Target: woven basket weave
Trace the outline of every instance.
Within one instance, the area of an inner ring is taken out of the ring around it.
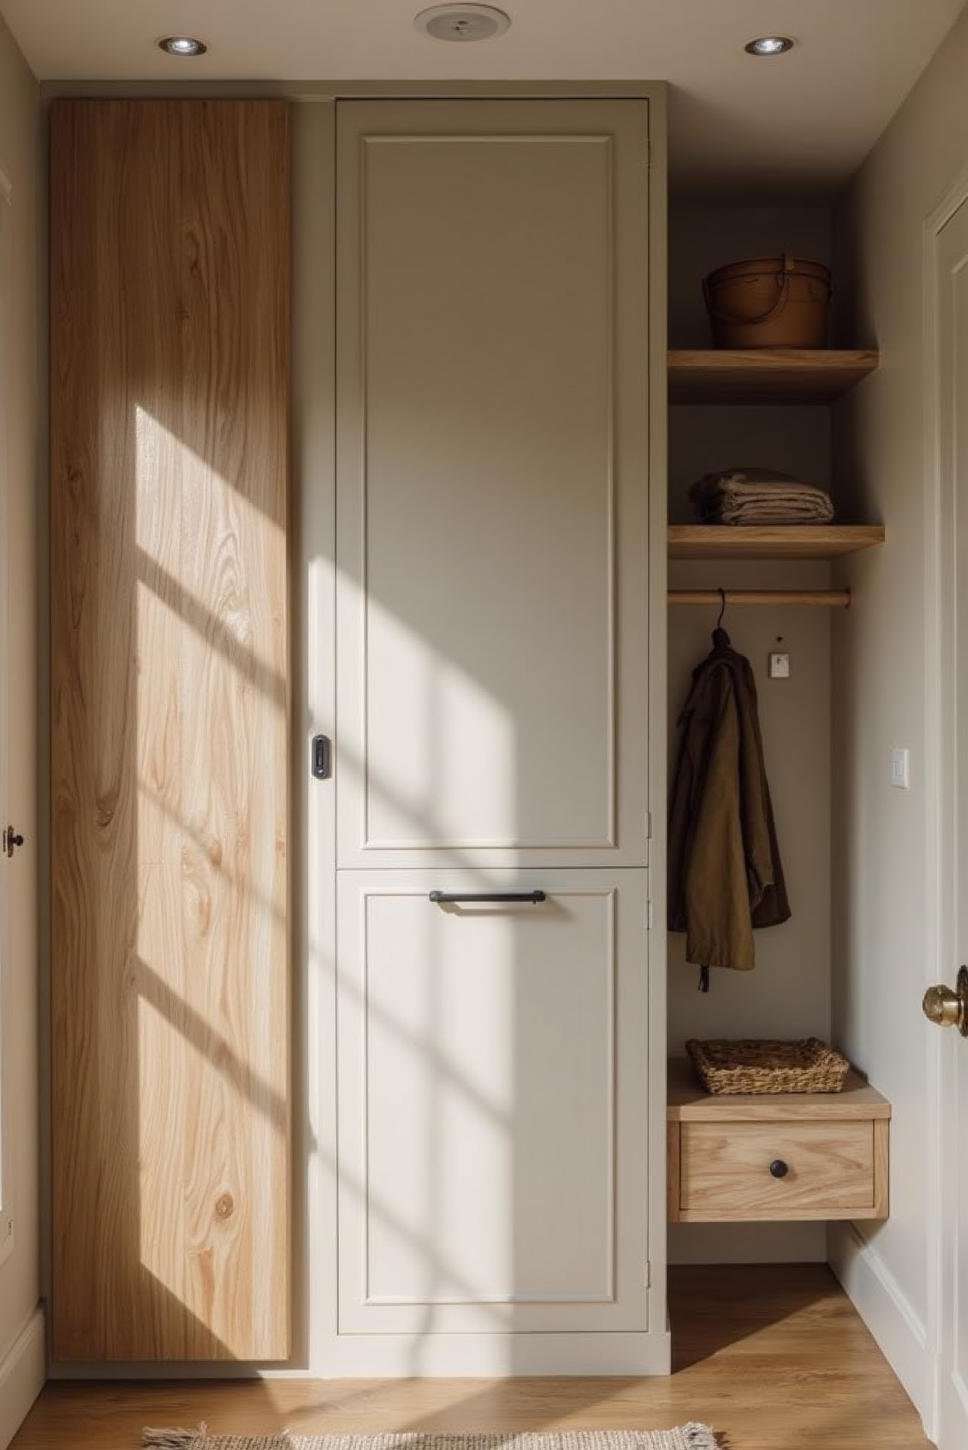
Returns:
[[[826,1093],[843,1090],[850,1065],[846,1058],[815,1037],[797,1041],[757,1040],[688,1040],[686,1048],[702,1083],[708,1092],[722,1094]]]

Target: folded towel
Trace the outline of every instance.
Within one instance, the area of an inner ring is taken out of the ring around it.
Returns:
[[[806,523],[825,524],[833,518],[834,510],[830,496],[823,490],[776,471],[758,468],[736,468],[704,476],[691,486],[690,498],[697,516],[705,523],[761,525]]]

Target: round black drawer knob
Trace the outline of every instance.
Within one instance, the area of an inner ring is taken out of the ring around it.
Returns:
[[[785,1177],[789,1171],[787,1163],[780,1159],[776,1159],[771,1162],[769,1168],[770,1173],[774,1178],[781,1179]]]

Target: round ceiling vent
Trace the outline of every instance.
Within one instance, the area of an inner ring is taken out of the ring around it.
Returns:
[[[418,13],[414,22],[417,29],[437,40],[465,43],[490,39],[504,33],[510,26],[510,17],[503,11],[491,5],[468,3],[434,5]]]

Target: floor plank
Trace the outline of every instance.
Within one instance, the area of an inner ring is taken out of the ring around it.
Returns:
[[[288,1428],[297,1433],[364,1432],[380,1430],[497,1431],[597,1428],[664,1428],[691,1418],[708,1421],[725,1438],[730,1450],[928,1450],[918,1416],[851,1305],[825,1266],[685,1266],[672,1271],[671,1308],[675,1349],[674,1374],[668,1379],[571,1379],[200,1382],[186,1383],[50,1383],[10,1448],[22,1450],[137,1450],[142,1425],[194,1425],[205,1419],[212,1431],[247,1433]]]

